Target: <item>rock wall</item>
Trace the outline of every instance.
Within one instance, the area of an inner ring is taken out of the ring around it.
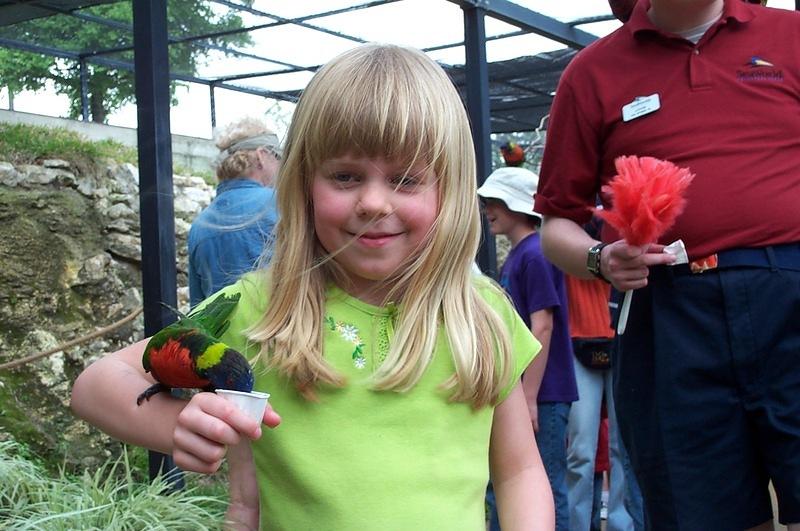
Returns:
[[[40,165],[15,165],[0,161],[0,364],[55,347],[125,317],[141,305],[141,252],[139,234],[138,170],[133,165],[108,163],[80,173],[61,160],[46,160]],[[70,466],[93,466],[118,446],[71,415],[68,406],[71,383],[86,365],[101,355],[144,337],[141,315],[136,320],[96,340],[13,369],[0,370],[0,437],[7,432],[39,453],[51,453]],[[214,189],[198,177],[174,175],[178,286],[186,286],[186,238],[192,218],[213,199]],[[186,309],[188,288],[180,287],[179,304]]]

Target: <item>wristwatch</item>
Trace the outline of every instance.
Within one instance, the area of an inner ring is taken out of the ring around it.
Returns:
[[[589,249],[587,255],[587,270],[596,277],[607,282],[609,281],[603,276],[601,269],[601,251],[608,244],[600,242],[596,244]]]

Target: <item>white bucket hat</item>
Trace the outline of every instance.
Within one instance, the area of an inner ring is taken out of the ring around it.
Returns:
[[[502,167],[491,173],[477,191],[478,195],[484,198],[492,198],[502,200],[509,210],[541,218],[541,215],[533,211],[533,201],[538,185],[538,175],[530,170],[518,167]]]

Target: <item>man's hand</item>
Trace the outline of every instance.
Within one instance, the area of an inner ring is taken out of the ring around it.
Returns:
[[[676,258],[672,255],[663,252],[664,246],[659,244],[652,244],[640,247],[628,245],[624,240],[619,240],[608,245],[601,250],[600,267],[603,276],[619,291],[627,291],[641,288],[646,286],[650,266],[673,264]]]

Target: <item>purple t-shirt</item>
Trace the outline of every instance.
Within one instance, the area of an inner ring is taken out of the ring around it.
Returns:
[[[518,312],[530,330],[530,315],[536,311],[551,308],[553,312],[553,327],[547,364],[537,399],[540,402],[571,402],[578,399],[577,387],[574,372],[572,344],[570,340],[565,280],[563,273],[548,261],[542,253],[539,233],[533,233],[522,240],[510,252],[501,270],[500,283],[509,294]]]

